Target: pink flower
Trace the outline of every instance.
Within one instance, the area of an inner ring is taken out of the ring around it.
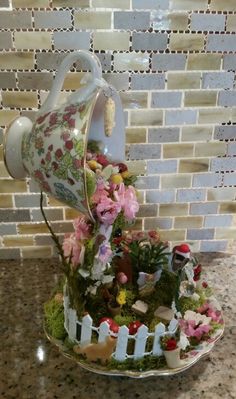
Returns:
[[[115,220],[118,214],[121,210],[121,205],[117,202],[113,201],[109,198],[103,196],[100,200],[96,207],[96,212],[98,217],[100,221],[106,225],[111,225]]]
[[[73,224],[75,231],[75,236],[77,240],[83,240],[88,238],[90,234],[90,226],[86,220],[84,216],[76,218],[73,222]]]
[[[112,253],[111,247],[109,243],[105,242],[99,246],[99,251],[98,256],[99,260],[103,263],[106,263],[110,261],[112,257]]]
[[[198,339],[200,341],[202,337],[204,334],[208,334],[211,329],[211,326],[208,324],[204,324],[198,323],[197,324],[195,320],[185,320],[181,319],[183,320],[179,320],[179,323],[182,330],[183,330],[187,337],[194,337]]]
[[[79,265],[82,265],[84,260],[85,249],[84,245],[79,242],[78,241],[75,234],[66,234],[63,242],[63,246],[64,256],[68,258],[71,256],[71,261],[73,266],[75,267]]]
[[[222,324],[223,322],[222,315],[220,311],[213,308],[209,303],[205,303],[199,308],[197,310],[198,313],[204,314],[208,317],[210,317],[212,321]]]
[[[92,197],[92,202],[96,204],[98,203],[104,198],[108,197],[109,193],[106,191],[106,187],[104,182],[103,179],[98,179],[97,184],[96,190]]]
[[[139,209],[139,205],[137,200],[135,191],[134,187],[130,186],[129,185],[127,189],[124,184],[125,183],[121,183],[119,186],[118,190],[114,191],[114,196],[117,202],[119,202],[121,206],[124,211],[124,215],[127,220],[128,221],[132,221],[135,217],[135,216]]]

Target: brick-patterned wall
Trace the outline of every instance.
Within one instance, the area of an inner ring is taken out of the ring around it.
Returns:
[[[33,118],[44,100],[50,88],[55,71],[65,54],[75,49],[93,50],[101,59],[105,78],[120,91],[126,118],[127,155],[131,168],[140,174],[138,184],[141,206],[136,227],[147,229],[160,228],[163,238],[175,243],[185,241],[191,242],[195,251],[225,251],[228,245],[236,236],[235,218],[236,208],[236,94],[234,87],[236,64],[236,0],[25,0],[0,0],[0,68],[1,106],[0,111],[1,141],[5,126],[17,115],[26,115]],[[0,150],[0,258],[51,257],[54,250],[39,210],[39,192],[33,181],[11,181],[3,163],[2,147]],[[53,199],[44,197],[48,215],[56,232],[61,233],[71,230],[71,219],[77,214],[74,210],[64,207]],[[74,68],[67,76],[64,86],[64,96],[79,86],[80,70]]]

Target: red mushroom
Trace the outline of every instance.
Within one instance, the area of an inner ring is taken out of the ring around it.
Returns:
[[[118,333],[119,329],[119,325],[111,318],[108,317],[104,317],[99,320],[99,327],[101,323],[106,322],[108,323],[110,330],[114,333]]]
[[[144,323],[142,323],[138,320],[131,322],[128,327],[129,329],[129,334],[132,335],[136,334],[138,330],[143,324]]]

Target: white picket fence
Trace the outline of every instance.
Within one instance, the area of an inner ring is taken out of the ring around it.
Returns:
[[[178,326],[178,322],[176,319],[172,319],[167,327],[162,323],[157,324],[154,332],[149,332],[147,326],[143,325],[140,327],[135,335],[130,335],[127,326],[120,327],[117,334],[112,333],[113,336],[117,337],[117,341],[115,351],[112,356],[118,361],[122,361],[128,358],[132,358],[136,359],[144,357],[146,355],[161,356],[163,352],[160,345],[160,337],[167,335],[173,335],[176,331]],[[93,320],[87,313],[80,322],[77,318],[76,311],[69,308],[69,301],[68,297],[64,296],[64,310],[65,320],[64,325],[69,337],[69,339],[80,344],[81,346],[85,346],[91,343],[92,335],[93,331],[97,333],[97,338],[98,342],[104,342],[107,336],[111,334],[108,323],[106,322],[101,323],[99,327],[93,326]],[[127,354],[128,340],[135,340],[133,354]],[[147,343],[148,337],[153,337],[153,343],[152,350],[148,352],[145,351]]]

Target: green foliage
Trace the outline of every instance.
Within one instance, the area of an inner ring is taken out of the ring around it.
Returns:
[[[213,334],[218,330],[224,328],[221,326],[223,325],[214,321],[211,321],[210,323],[211,329],[210,333]]]
[[[127,186],[131,185],[132,186],[134,185],[137,179],[137,176],[132,174],[131,175],[125,178],[124,177],[124,181],[123,179],[125,185]]]
[[[68,336],[67,335],[64,341],[64,344],[68,349],[73,350],[74,345],[78,343],[76,341],[74,342],[70,340]]]
[[[168,263],[168,255],[166,251],[167,245],[160,241],[155,243],[150,242],[145,239],[142,240],[134,241],[129,244],[130,254],[132,261],[133,265],[137,268],[138,271],[142,271],[148,273],[153,273]]]
[[[128,326],[131,322],[135,320],[135,316],[132,316],[131,314],[129,315],[118,315],[114,317],[115,322],[120,326],[124,325]]]
[[[179,303],[180,311],[183,315],[187,310],[197,311],[195,310],[200,307],[206,302],[206,298],[205,297],[201,291],[196,291],[200,297],[198,301],[191,299],[193,298],[183,297],[179,298]]]
[[[166,362],[164,357],[163,356],[159,357],[155,356],[145,356],[144,358],[135,360],[133,359],[126,359],[125,361],[121,362],[116,361],[115,359],[111,359],[107,365],[108,369],[113,370],[111,369],[122,370],[145,371],[146,371],[154,369],[160,369],[166,367]]]
[[[60,303],[53,298],[44,305],[45,316],[45,320],[46,328],[50,335],[57,339],[63,339],[65,338],[67,334],[64,328],[64,310],[63,303]]]
[[[176,290],[177,280],[177,276],[173,273],[165,269],[163,269],[160,280],[157,283],[155,287],[156,289],[156,297],[160,305],[162,305],[171,306]]]
[[[88,297],[87,298],[85,307],[86,309],[85,310],[90,314],[93,319],[94,324],[97,325],[99,321],[102,317],[106,317],[108,313],[107,307],[105,302],[102,296],[99,292],[99,289],[98,292],[96,295],[92,295]]]
[[[99,142],[95,140],[90,140],[88,143],[87,148],[89,152],[90,150],[93,154],[93,152],[98,153],[101,151],[100,148]]]
[[[122,231],[126,226],[125,218],[124,217],[123,212],[120,212],[113,223],[112,232],[111,238],[110,241],[112,244],[112,239],[114,238],[116,231],[120,229]]]
[[[94,193],[96,189],[96,179],[95,174],[92,170],[86,169],[85,172],[86,176],[86,180],[87,192],[88,198],[89,200]]]

